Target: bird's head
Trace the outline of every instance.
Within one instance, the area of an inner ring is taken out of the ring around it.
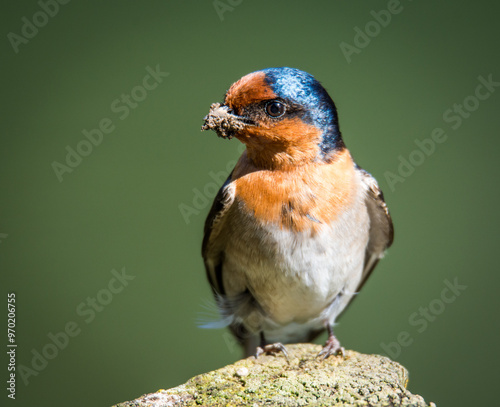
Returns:
[[[247,154],[256,166],[264,168],[284,168],[309,162],[332,159],[335,152],[344,148],[338,124],[337,113],[334,103],[324,88],[312,75],[294,68],[281,67],[261,70],[246,75],[233,84],[227,92],[223,106],[217,103],[212,105],[209,113],[205,118],[203,130],[212,129],[221,137],[226,138],[236,137],[247,146]]]

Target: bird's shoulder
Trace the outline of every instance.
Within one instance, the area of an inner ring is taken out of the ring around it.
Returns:
[[[233,203],[235,197],[234,190],[234,186],[232,183],[232,178],[233,170],[219,190],[214,200],[208,215],[205,221],[204,230],[204,234],[202,246],[202,253],[203,257],[206,257],[209,243],[220,231],[222,222],[225,215]]]

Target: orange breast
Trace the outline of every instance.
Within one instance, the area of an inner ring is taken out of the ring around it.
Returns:
[[[330,224],[353,201],[356,191],[354,165],[348,149],[343,149],[330,164],[319,162],[302,165],[286,170],[264,170],[256,169],[244,153],[233,172],[233,179],[236,189],[236,198],[261,222],[275,224],[282,228],[291,229],[297,231],[311,230],[316,231],[323,225]]]

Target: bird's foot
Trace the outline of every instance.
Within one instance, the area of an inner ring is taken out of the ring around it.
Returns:
[[[327,358],[332,355],[336,355],[340,354],[343,358],[345,355],[345,350],[340,344],[340,343],[336,337],[332,334],[328,337],[328,338],[322,350],[318,353],[317,357],[322,357],[323,360]]]
[[[289,363],[288,353],[285,346],[282,343],[278,342],[277,343],[269,344],[262,346],[258,346],[256,350],[255,358],[257,359],[260,355],[265,354],[275,355],[277,353],[282,352],[285,357],[288,363]]]

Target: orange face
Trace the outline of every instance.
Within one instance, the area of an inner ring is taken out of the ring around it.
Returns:
[[[289,111],[297,108],[286,101],[278,98],[266,80],[265,73],[261,71],[248,74],[233,84],[226,94],[225,101],[226,106],[237,115],[248,119],[251,124],[236,132],[234,136],[247,145],[249,158],[259,167],[268,168],[282,168],[314,160],[319,153],[319,145],[321,138],[321,130],[311,124],[305,123],[297,116],[284,115],[279,117],[273,117],[266,113],[269,103],[277,102],[283,105],[284,109]]]

